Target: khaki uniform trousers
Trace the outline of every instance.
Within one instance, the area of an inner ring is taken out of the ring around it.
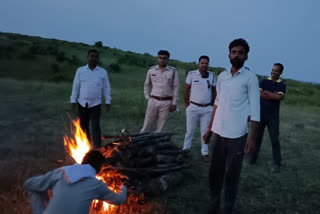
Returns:
[[[166,121],[168,116],[170,105],[171,107],[172,100],[164,100],[160,101],[152,98],[150,97],[148,100],[148,104],[145,116],[144,124],[143,127],[140,132],[142,133],[145,132],[149,132],[152,128],[153,124],[157,123],[157,129],[156,127],[155,133],[161,132]]]

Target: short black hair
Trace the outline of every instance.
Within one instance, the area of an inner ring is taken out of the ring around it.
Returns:
[[[103,163],[105,163],[105,158],[99,151],[93,150],[89,150],[91,151],[87,152],[82,161],[82,164],[89,164],[95,169],[97,174],[99,173],[102,167]]]
[[[200,63],[201,59],[207,59],[209,63],[210,60],[208,56],[204,55],[203,55],[199,57],[199,61]]]
[[[275,66],[279,66],[280,67],[280,71],[282,74],[284,67],[281,63],[280,63],[274,63]]]
[[[99,56],[99,51],[96,49],[92,49],[88,50],[88,57],[90,53],[97,53]]]
[[[170,57],[170,53],[166,50],[159,50],[158,55],[166,55],[169,59]]]
[[[230,53],[232,48],[234,47],[241,46],[245,49],[247,55],[249,52],[250,48],[246,40],[245,40],[241,38],[238,39],[236,39],[232,41],[229,45],[229,53]]]

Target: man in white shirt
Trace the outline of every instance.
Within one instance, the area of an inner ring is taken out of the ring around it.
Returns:
[[[213,147],[209,174],[210,194],[210,202],[209,213],[214,214],[218,213],[231,214],[235,202],[238,189],[241,169],[244,153],[249,153],[254,149],[258,126],[260,119],[260,102],[258,81],[256,75],[247,68],[243,66],[248,57],[249,47],[248,43],[243,39],[236,39],[229,44],[229,58],[232,65],[231,69],[223,71],[218,77],[216,86],[217,92],[211,120],[204,138],[205,141],[211,131],[212,135],[209,141]],[[251,129],[250,134],[247,139],[248,131],[248,121],[251,121]],[[220,207],[220,198],[222,202]]]
[[[154,66],[149,69],[147,73],[146,78],[144,85],[144,95],[148,103],[143,127],[140,132],[142,133],[151,131],[152,126],[156,123],[157,127],[155,132],[161,132],[163,127],[165,123],[169,112],[175,111],[178,98],[179,83],[178,74],[177,70],[173,67],[167,65],[170,57],[170,53],[165,50],[160,50],[158,53],[158,65]]]
[[[101,99],[104,95],[106,106],[106,110],[108,111],[110,107],[111,99],[110,92],[111,90],[107,71],[104,69],[98,66],[99,60],[99,52],[94,49],[88,51],[88,65],[78,68],[73,83],[72,94],[70,98],[72,104],[72,108],[73,112],[76,112],[76,106],[78,103],[78,116],[79,114],[81,128],[85,131],[90,141],[93,145],[93,148],[101,148],[100,112],[101,114]],[[91,139],[91,135],[89,129],[89,124],[91,120],[92,142]]]
[[[209,56],[200,56],[198,66],[199,69],[194,71],[190,71],[187,76],[184,91],[184,99],[186,107],[186,112],[187,128],[185,136],[183,150],[189,150],[191,146],[194,133],[198,123],[200,119],[201,140],[200,138],[201,146],[201,153],[203,161],[207,162],[209,161],[208,150],[208,145],[203,141],[203,137],[205,133],[210,122],[211,117],[212,113],[212,104],[214,100],[215,92],[215,87],[216,83],[214,75],[212,72],[208,72],[209,64]]]

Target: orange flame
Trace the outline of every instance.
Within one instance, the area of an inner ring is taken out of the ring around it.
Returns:
[[[64,144],[65,148],[68,153],[75,161],[77,163],[81,164],[83,158],[87,152],[91,150],[91,145],[88,139],[86,134],[81,128],[80,124],[80,120],[79,119],[76,121],[72,121],[73,126],[74,124],[75,129],[75,133],[73,138],[66,136],[64,136]],[[117,207],[117,206],[109,204],[107,202],[96,200],[95,199],[92,203],[90,210],[90,213],[92,213],[107,214],[115,211]],[[96,178],[103,181],[105,183],[111,183],[106,180],[107,179],[111,177],[113,177],[108,174],[113,172],[105,172],[105,173],[97,175]],[[119,192],[119,188],[111,188],[108,186],[109,189],[115,192]],[[106,151],[106,154],[110,155],[112,151],[113,150],[109,151]]]
[[[76,121],[72,121],[72,122],[76,129],[74,136],[74,139],[70,138],[71,137],[64,136],[64,145],[66,149],[69,154],[76,162],[77,163],[81,164],[83,158],[87,152],[91,150],[91,146],[86,134],[81,128],[80,124],[80,120],[79,119]]]

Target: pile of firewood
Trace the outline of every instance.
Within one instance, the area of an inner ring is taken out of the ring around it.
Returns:
[[[106,144],[101,150],[102,154],[106,157],[106,165],[102,172],[112,179],[109,179],[108,186],[116,185],[126,180],[126,185],[138,195],[154,196],[163,193],[173,186],[174,186],[182,180],[182,171],[186,166],[184,159],[185,152],[171,142],[172,133],[145,133],[132,135],[121,134],[120,136],[103,136],[104,140],[113,139],[112,142]]]

